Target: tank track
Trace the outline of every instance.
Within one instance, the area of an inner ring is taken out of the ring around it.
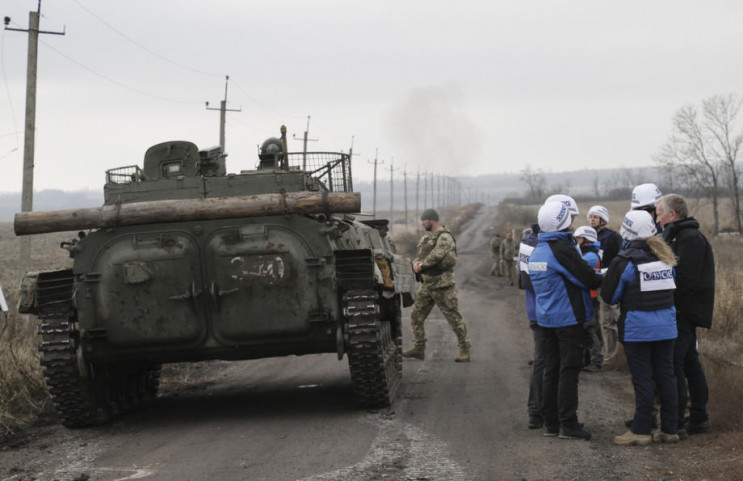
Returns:
[[[53,403],[63,425],[70,428],[81,427],[108,421],[116,414],[133,408],[155,397],[159,383],[160,365],[122,368],[113,365],[85,363],[77,354],[80,342],[75,320],[75,311],[73,305],[73,276],[71,270],[66,270],[40,274],[37,286],[39,347],[43,372]]]
[[[396,333],[400,333],[399,322],[399,315],[382,319],[379,300],[375,289],[347,291],[343,297],[343,311],[346,319],[347,349],[352,382],[357,401],[365,408],[382,408],[391,406],[401,382],[402,375],[401,336],[397,335],[393,338],[393,323],[398,323],[394,327]]]

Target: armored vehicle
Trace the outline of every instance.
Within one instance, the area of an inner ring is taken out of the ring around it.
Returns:
[[[318,353],[337,353],[338,360],[348,357],[353,388],[361,406],[380,408],[391,404],[401,379],[401,307],[413,304],[415,279],[410,260],[396,253],[385,220],[359,221],[349,214],[360,212],[360,195],[353,192],[350,156],[339,152],[288,153],[284,127],[281,138],[271,138],[262,145],[256,169],[228,175],[224,153],[219,147],[203,150],[188,141],[163,142],[148,149],[142,167],[135,165],[107,170],[102,208],[17,213],[14,226],[17,235],[81,230],[76,238],[62,244],[73,259],[71,269],[26,274],[22,280],[19,311],[37,315],[43,373],[62,423],[70,428],[100,423],[155,396],[162,363],[252,359]]]

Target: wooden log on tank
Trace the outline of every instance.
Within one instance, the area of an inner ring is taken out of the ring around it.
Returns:
[[[293,192],[284,194],[265,194],[245,196],[198,199],[164,200],[108,205],[97,208],[86,208],[51,211],[23,212],[15,214],[14,228],[16,236],[98,228],[106,228],[129,225],[260,216],[330,213],[352,213],[360,211],[361,203],[360,192],[337,193]]]

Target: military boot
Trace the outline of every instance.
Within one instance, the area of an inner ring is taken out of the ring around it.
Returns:
[[[425,356],[425,348],[423,347],[415,346],[408,350],[402,352],[402,356],[406,358],[411,358],[415,359],[424,360]]]
[[[459,355],[455,358],[455,362],[470,362],[470,351],[469,347],[460,347]]]

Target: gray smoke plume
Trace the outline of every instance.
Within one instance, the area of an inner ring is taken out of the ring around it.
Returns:
[[[479,155],[481,150],[480,129],[467,117],[458,87],[451,85],[420,88],[412,91],[407,101],[389,114],[385,129],[395,145],[395,161],[404,160],[410,170],[417,168],[423,171],[449,175],[462,174],[468,165],[474,162]]]

